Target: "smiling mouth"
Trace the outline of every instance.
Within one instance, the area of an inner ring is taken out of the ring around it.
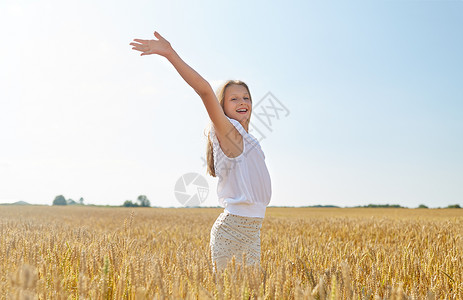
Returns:
[[[248,109],[243,108],[241,109],[236,110],[236,112],[240,113],[241,114],[246,114],[248,111]]]

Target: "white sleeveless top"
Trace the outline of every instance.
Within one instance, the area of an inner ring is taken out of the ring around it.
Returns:
[[[271,195],[271,182],[269,173],[265,163],[265,156],[257,139],[247,132],[238,121],[227,117],[243,137],[243,152],[238,156],[234,158],[227,157],[222,150],[215,134],[215,130],[213,125],[211,125],[210,136],[213,146],[214,164],[216,176],[219,178],[217,189],[219,203],[231,214],[248,217],[264,217],[266,208],[270,201]]]

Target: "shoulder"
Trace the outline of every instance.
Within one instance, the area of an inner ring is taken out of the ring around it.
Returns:
[[[245,137],[250,134],[247,132],[246,131],[239,121],[236,120],[228,117],[229,116],[226,116],[227,118],[234,127],[238,132],[241,136]],[[211,137],[217,137],[217,132],[213,123],[211,123],[209,129],[209,133]],[[231,132],[229,132],[224,136],[228,136]]]
[[[227,115],[227,117],[232,124],[238,131],[242,136],[244,136],[248,135],[248,134],[244,128],[239,121],[238,121],[234,119],[230,118]]]
[[[216,152],[220,148],[223,153],[229,158],[236,158],[240,156],[243,152],[244,148],[244,141],[247,133],[240,123],[236,120],[227,117],[230,127],[224,131],[220,132],[216,126],[212,124],[209,134]]]

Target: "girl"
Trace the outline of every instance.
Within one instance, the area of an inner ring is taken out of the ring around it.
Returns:
[[[271,181],[265,162],[265,157],[259,143],[249,132],[249,125],[252,108],[252,100],[248,86],[242,81],[230,80],[225,83],[216,95],[207,81],[181,59],[169,42],[158,33],[154,31],[155,40],[149,40],[135,39],[130,45],[142,55],[156,54],[167,58],[186,82],[195,90],[202,100],[212,123],[208,136],[207,155],[207,165],[208,173],[214,177],[219,176],[217,191],[219,202],[225,208],[212,227],[210,243],[212,261],[214,265],[214,270],[223,270],[233,256],[237,263],[251,265],[260,265],[260,231],[266,208],[270,201],[271,193]]]

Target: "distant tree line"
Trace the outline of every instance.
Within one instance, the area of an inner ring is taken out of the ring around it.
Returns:
[[[459,204],[452,204],[454,205],[449,205],[446,207],[444,208],[452,208],[450,209],[457,208],[461,208]],[[423,209],[428,209],[428,206],[424,205],[425,204],[421,204],[417,207]],[[438,208],[440,208],[439,206]]]
[[[369,205],[360,206],[356,206],[353,208],[408,208],[397,204],[367,204]],[[312,206],[306,206],[304,207],[323,208],[337,208],[340,206],[330,205],[314,205]],[[458,204],[452,204],[454,205],[449,205],[444,208],[460,208],[462,207]],[[421,204],[416,208],[424,209],[428,209],[429,207],[423,204]]]
[[[150,201],[146,195],[139,195],[136,201],[127,200],[121,205],[124,207],[151,207]],[[72,199],[67,199],[62,195],[57,195],[53,201],[53,205],[84,205],[84,199],[81,197],[77,202]],[[355,208],[408,208],[397,204],[369,204],[362,206],[355,206]],[[312,206],[304,206],[307,207],[314,207],[337,208],[340,206],[330,205],[314,205]],[[458,204],[454,204],[452,205],[448,205],[446,208],[458,209],[462,207]],[[417,208],[422,209],[428,209],[429,207],[421,203]]]
[[[361,206],[357,206],[355,207],[370,208],[406,208],[402,206],[397,204],[367,204],[369,205]]]
[[[82,197],[77,201],[79,202],[72,200],[74,199],[67,199],[62,195],[57,195],[53,201],[53,205],[62,205],[60,206],[67,205],[84,205],[84,200]]]
[[[123,203],[122,207],[150,207],[151,205],[150,201],[147,197],[146,195],[141,195],[139,196],[138,196],[136,201],[132,202],[131,200],[127,200]],[[84,205],[84,200],[82,197],[77,201],[72,200],[74,199],[67,199],[62,195],[57,195],[53,201],[53,205],[55,206],[76,205]]]
[[[139,195],[135,203],[130,200],[126,200],[123,204],[122,206],[125,207],[150,207],[151,205],[149,199],[144,195]]]
[[[370,205],[362,206],[355,206],[358,207],[377,208],[407,208],[397,204],[368,204]],[[459,204],[455,204],[453,205],[449,205],[446,207],[444,208],[461,208]],[[421,204],[416,208],[426,209],[430,208],[429,207],[423,204]]]
[[[456,204],[452,205],[447,206],[447,208],[461,208],[460,205]]]

